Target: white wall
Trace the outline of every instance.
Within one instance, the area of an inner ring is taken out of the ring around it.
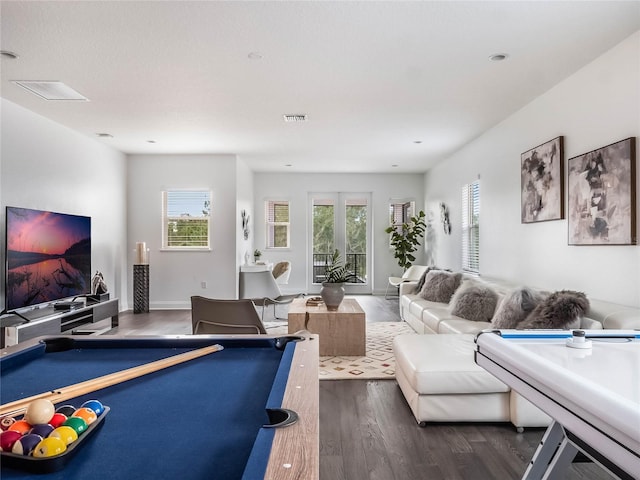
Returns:
[[[253,241],[256,248],[263,250],[263,258],[274,262],[288,260],[292,265],[292,272],[287,286],[281,289],[287,292],[309,292],[312,288],[308,281],[309,273],[309,263],[307,246],[308,238],[308,194],[312,192],[370,192],[372,196],[374,263],[372,267],[373,293],[384,293],[390,275],[397,275],[401,273],[388,243],[388,235],[384,231],[389,222],[389,199],[414,198],[416,202],[416,211],[422,210],[423,188],[423,174],[296,174],[256,173],[254,177]],[[286,251],[265,250],[266,240],[264,209],[264,201],[271,199],[290,200],[291,248]],[[423,261],[420,255],[416,263]]]
[[[172,308],[190,308],[190,296],[195,295],[226,299],[237,298],[237,246],[236,241],[238,220],[236,200],[236,157],[232,155],[130,155],[128,159],[128,178],[129,212],[127,249],[130,281],[132,281],[133,252],[137,242],[146,242],[150,252],[150,288],[149,301],[151,309]],[[162,190],[172,189],[199,188],[212,190],[211,223],[211,250],[190,252],[180,251],[161,251],[162,239]],[[207,289],[201,287],[201,282],[206,282]],[[131,290],[128,296],[133,307]]]
[[[554,290],[566,288],[583,291],[591,297],[640,308],[640,246],[567,246],[567,219],[531,224],[520,224],[520,154],[560,135],[565,137],[565,173],[568,159],[629,137],[636,137],[637,147],[640,135],[640,31],[626,40],[472,142],[451,157],[440,163],[425,176],[425,203],[428,209],[437,213],[438,202],[444,201],[450,206],[453,234],[447,237],[436,228],[436,237],[431,246],[438,266],[461,269],[460,202],[460,186],[481,177],[481,274]],[[640,189],[640,168],[636,168],[636,186]],[[637,195],[636,210],[640,220],[640,195]],[[565,207],[566,203],[566,178],[565,174]]]
[[[236,206],[236,272],[239,272],[240,266],[245,263],[245,253],[252,259],[253,245],[253,220],[255,216],[253,212],[253,173],[248,167],[245,162],[239,159],[237,163],[237,170],[236,179],[237,183]],[[249,217],[250,221],[249,229],[250,233],[245,241],[242,226],[242,218],[241,216],[243,209]],[[236,299],[239,295],[238,281],[235,281],[236,293]]]
[[[112,296],[120,298],[120,310],[127,309],[126,297],[127,285],[125,250],[126,240],[126,172],[124,155],[96,141],[33,113],[9,101],[1,99],[1,169],[0,192],[2,241],[5,242],[5,206],[14,206],[89,216],[92,220],[92,269],[102,271]],[[4,305],[5,262],[2,260],[2,269],[0,294],[2,298],[0,305]],[[4,244],[1,249],[4,256]]]

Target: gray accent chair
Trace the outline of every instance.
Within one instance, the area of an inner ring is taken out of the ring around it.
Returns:
[[[266,330],[260,318],[252,301],[248,299],[242,300],[228,300],[212,299],[199,296],[191,296],[192,314],[192,334],[267,334]]]

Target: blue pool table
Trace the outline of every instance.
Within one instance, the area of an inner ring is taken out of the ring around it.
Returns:
[[[299,335],[298,341],[282,342],[268,336],[201,336],[126,337],[43,337],[27,344],[4,349],[0,358],[1,404],[214,344],[223,345],[223,350],[64,402],[77,407],[88,399],[98,399],[110,409],[98,428],[59,471],[35,475],[2,461],[1,477],[5,480],[34,476],[43,479],[123,479],[140,478],[169,479],[318,479],[318,341],[316,335]],[[288,409],[297,413],[298,419],[293,425],[280,428],[264,427],[272,422],[265,409]]]

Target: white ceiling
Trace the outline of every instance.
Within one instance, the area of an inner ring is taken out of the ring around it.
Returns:
[[[257,2],[185,1],[1,1],[1,48],[19,54],[17,61],[2,57],[1,96],[90,137],[104,131],[114,136],[100,141],[126,153],[235,153],[255,171],[338,172],[422,172],[520,108],[640,28],[640,1],[438,1],[269,1]],[[89,102],[45,101],[12,84],[10,80],[60,80],[89,98]],[[283,114],[308,114],[306,123],[284,123]],[[494,53],[508,53],[508,60],[494,63],[487,58]],[[248,58],[253,51],[263,56],[259,59]]]

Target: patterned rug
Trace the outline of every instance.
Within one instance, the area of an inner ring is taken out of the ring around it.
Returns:
[[[347,356],[327,357],[320,357],[319,370],[319,380],[368,379],[395,379],[395,359],[393,353],[392,342],[394,337],[400,334],[415,333],[405,322],[375,322],[366,324],[366,357]],[[276,334],[287,333],[286,326],[272,322],[264,322],[268,334]]]

